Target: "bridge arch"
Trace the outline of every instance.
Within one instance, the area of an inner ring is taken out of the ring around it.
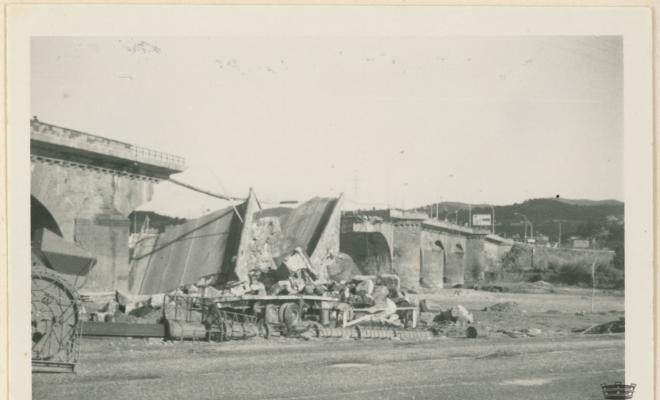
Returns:
[[[385,273],[392,273],[391,249],[386,237],[380,232],[349,232],[341,234],[340,247],[340,251],[351,256],[361,273],[367,275],[379,275]]]
[[[447,262],[445,268],[444,281],[445,287],[455,287],[464,285],[465,266],[465,247],[460,243],[455,243],[447,254]]]

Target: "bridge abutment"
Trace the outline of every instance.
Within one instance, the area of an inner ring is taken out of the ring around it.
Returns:
[[[140,205],[151,200],[156,182],[184,169],[183,159],[108,139],[31,120],[31,194],[49,213],[64,238],[77,244],[97,257],[97,264],[86,278],[82,291],[108,291],[116,289],[126,290],[128,286],[129,260],[128,244],[130,231],[130,222],[128,215]],[[33,230],[47,222],[32,219]]]

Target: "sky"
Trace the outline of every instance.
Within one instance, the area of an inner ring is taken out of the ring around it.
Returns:
[[[505,204],[543,197],[623,200],[623,122],[622,41],[620,37],[521,36],[509,37],[340,37],[306,36],[276,37],[38,37],[31,40],[31,113],[42,121],[186,157],[188,168],[178,179],[221,193],[244,197],[251,186],[262,201],[304,200],[316,196],[345,195],[345,208],[388,207],[410,208],[438,201]],[[172,185],[160,185],[155,195],[167,201]]]

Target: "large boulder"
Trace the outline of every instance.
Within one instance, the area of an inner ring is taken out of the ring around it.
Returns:
[[[337,282],[350,280],[354,276],[360,274],[360,270],[349,255],[344,253],[339,253],[337,254],[330,254],[322,260],[321,268],[325,268],[330,279]]]

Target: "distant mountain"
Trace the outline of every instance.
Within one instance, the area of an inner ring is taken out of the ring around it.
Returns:
[[[602,200],[577,199],[551,198],[550,199],[559,201],[567,204],[584,206],[605,205],[623,205],[624,203],[620,201],[612,199]]]
[[[468,208],[472,206],[472,214],[491,214],[494,209],[496,225],[496,233],[508,237],[522,237],[524,233],[524,215],[533,225],[535,234],[542,234],[549,237],[552,242],[557,241],[560,225],[564,242],[569,236],[595,237],[605,238],[604,229],[618,232],[614,236],[619,236],[618,229],[622,238],[624,214],[624,203],[616,200],[603,200],[599,201],[591,200],[552,198],[539,198],[509,205],[499,205],[491,207],[483,204],[470,204],[457,202],[440,202],[416,208],[415,211],[423,211],[444,221],[444,219],[464,225],[468,223]],[[621,228],[612,228],[617,226]]]

